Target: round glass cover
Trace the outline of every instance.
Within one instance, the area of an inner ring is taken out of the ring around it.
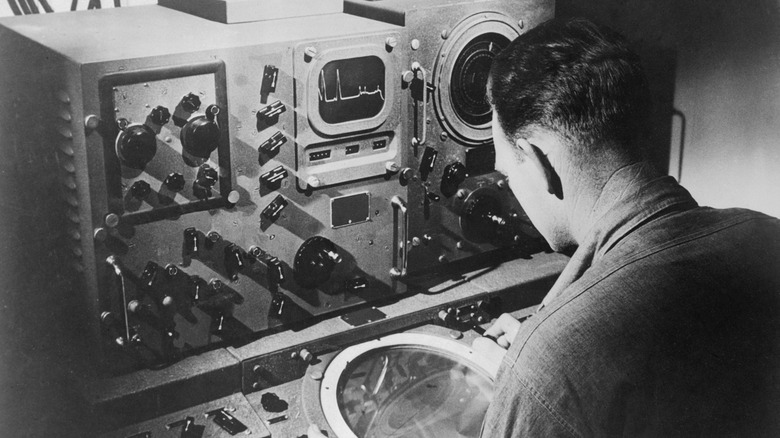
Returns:
[[[486,372],[454,354],[422,346],[407,346],[387,347],[371,350],[350,361],[339,378],[336,394],[339,411],[349,427],[357,437],[366,438],[397,437],[453,438],[479,436],[483,419],[493,394],[493,381]]]

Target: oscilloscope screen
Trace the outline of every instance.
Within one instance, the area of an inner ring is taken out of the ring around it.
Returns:
[[[385,64],[378,56],[364,56],[353,58],[335,60],[325,64],[319,73],[318,84],[318,105],[319,115],[326,124],[337,124],[372,118],[378,115],[382,110],[385,104]]]

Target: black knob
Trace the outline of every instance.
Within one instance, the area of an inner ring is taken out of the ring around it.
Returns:
[[[164,185],[170,190],[176,192],[183,190],[185,184],[185,180],[183,175],[177,172],[175,172],[168,175],[164,181]]]
[[[443,173],[441,183],[441,192],[445,197],[449,197],[455,194],[460,184],[464,182],[468,175],[466,167],[461,162],[455,162],[446,166]]]
[[[190,113],[194,113],[196,111],[200,108],[201,104],[200,98],[196,95],[192,93],[189,93],[181,99],[181,108]]]
[[[171,118],[171,114],[167,107],[161,106],[157,106],[151,110],[150,117],[153,124],[160,125],[164,125],[168,123]]]
[[[218,174],[216,170],[207,164],[202,164],[198,170],[196,178],[196,184],[200,185],[200,186],[209,188],[215,185],[218,179]]]
[[[119,158],[126,166],[137,169],[142,169],[152,160],[156,153],[157,145],[156,134],[152,129],[145,125],[130,125],[120,135],[116,151]]]
[[[151,186],[145,181],[141,180],[133,183],[130,189],[132,196],[138,199],[145,199],[151,192]]]
[[[315,236],[306,240],[299,249],[294,260],[294,276],[296,280],[302,287],[311,288],[315,287],[327,281],[338,263],[343,261],[332,241],[319,236]]]
[[[479,195],[472,195],[466,202],[465,209],[461,217],[461,226],[467,239],[478,243],[491,241],[499,238],[507,224],[503,214],[503,210],[501,202],[497,197],[483,193]]]
[[[181,130],[180,138],[185,151],[196,157],[203,158],[209,158],[211,154],[219,145],[221,134],[219,127],[215,121],[211,120],[205,116],[201,116],[190,120]]]

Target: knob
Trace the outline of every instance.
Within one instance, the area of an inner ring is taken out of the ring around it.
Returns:
[[[200,186],[209,188],[215,185],[218,179],[218,174],[216,170],[207,164],[202,164],[198,170],[196,178],[196,184],[200,185]]]
[[[128,126],[118,135],[116,146],[116,152],[118,157],[126,166],[137,169],[142,169],[152,160],[156,153],[157,147],[156,133],[146,125],[140,124]]]
[[[180,138],[183,149],[190,154],[196,157],[203,158],[209,158],[212,152],[218,147],[221,136],[221,131],[214,117],[219,113],[219,108],[215,105],[210,105],[207,109],[206,115],[193,118],[188,121],[181,131]]]
[[[460,220],[461,226],[467,239],[479,243],[493,241],[499,238],[507,223],[503,215],[502,206],[501,202],[498,197],[487,191],[481,189],[475,191],[466,199],[463,213]]]
[[[299,285],[306,288],[313,288],[326,282],[335,268],[342,260],[341,256],[338,252],[334,243],[325,238],[320,236],[316,236],[306,240],[301,246],[296,254],[294,261],[294,276]]]
[[[157,106],[151,110],[150,115],[150,119],[154,124],[159,125],[164,125],[168,123],[171,118],[171,114],[167,107],[161,106]]]
[[[185,184],[185,180],[183,175],[177,172],[175,172],[168,175],[164,181],[164,185],[170,190],[176,192],[183,190]]]
[[[141,200],[146,198],[150,194],[152,190],[150,185],[146,181],[140,180],[133,183],[130,189],[131,195],[135,198]]]
[[[445,197],[449,197],[455,194],[460,184],[464,182],[468,175],[466,167],[461,163],[457,161],[446,166],[443,173],[441,183],[441,192]]]
[[[181,108],[190,113],[194,113],[200,108],[201,104],[200,98],[196,95],[192,93],[189,93],[183,97],[181,101]]]

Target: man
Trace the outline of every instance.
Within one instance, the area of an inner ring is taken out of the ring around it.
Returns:
[[[624,436],[780,436],[780,220],[746,210],[717,210],[698,206],[686,190],[642,161],[642,154],[634,145],[647,102],[647,86],[638,60],[618,34],[583,20],[550,21],[519,37],[493,61],[489,90],[493,106],[493,129],[497,165],[530,218],[554,250],[574,255],[536,314],[522,324],[505,314],[485,333],[497,339],[477,338],[473,348],[502,362],[482,433],[484,437]]]
[[[646,82],[638,60],[618,34],[583,20],[552,20],[520,36],[494,60],[490,80],[496,164],[533,223],[554,249],[573,256],[536,314],[522,324],[505,314],[474,343],[474,349],[501,362],[492,402],[483,423],[482,437],[725,436],[780,436],[780,220],[746,210],[717,210],[701,207],[673,178],[661,175],[643,161],[634,139],[642,124],[647,100]],[[308,436],[323,436],[312,426]]]

